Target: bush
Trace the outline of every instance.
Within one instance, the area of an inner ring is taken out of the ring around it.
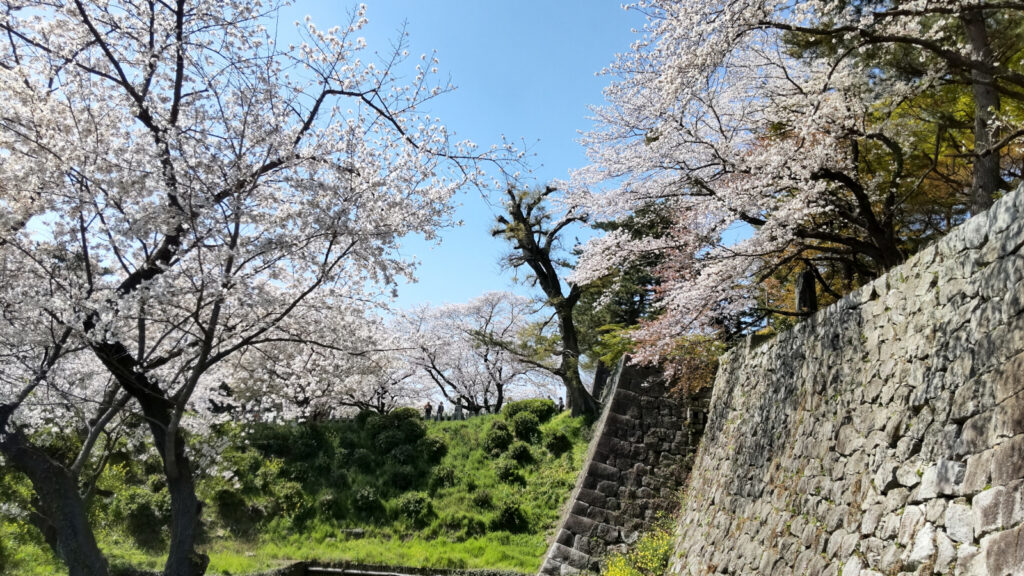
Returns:
[[[504,422],[498,420],[493,422],[484,436],[484,449],[493,455],[501,454],[512,443],[513,439],[512,433]]]
[[[344,519],[348,513],[348,507],[346,501],[331,490],[326,490],[317,497],[316,503],[317,511],[327,517],[333,519]]]
[[[544,441],[544,447],[553,455],[557,457],[568,451],[572,448],[572,441],[564,432],[556,431],[547,436]]]
[[[545,422],[551,419],[557,412],[557,408],[554,401],[547,399],[528,399],[519,401],[507,403],[502,409],[502,413],[507,420],[513,420],[516,415],[525,412],[529,412],[536,416],[539,422]]]
[[[390,412],[388,416],[394,420],[398,421],[401,420],[419,420],[421,417],[420,411],[415,408],[409,407],[400,407]]]
[[[396,500],[395,507],[395,512],[401,517],[412,522],[417,525],[424,525],[434,513],[433,507],[429,496],[422,492],[409,492],[402,495]]]
[[[387,487],[397,491],[405,491],[419,484],[421,480],[425,480],[417,469],[411,466],[402,464],[387,464],[383,470],[383,480]]]
[[[378,454],[386,454],[403,445],[405,438],[401,431],[396,429],[385,429],[374,435],[373,440],[373,446],[378,450]]]
[[[375,516],[384,508],[377,491],[372,487],[363,487],[356,491],[352,496],[352,508],[355,510],[368,516]]]
[[[450,487],[455,485],[455,472],[450,466],[444,465],[435,469],[433,477],[431,478],[430,485],[432,489]]]
[[[369,419],[379,416],[379,413],[369,410],[362,410],[355,416],[354,420],[358,428],[365,429],[367,425]]]
[[[417,447],[419,451],[425,458],[428,463],[433,464],[439,463],[448,452],[448,447],[442,439],[431,437],[425,437],[418,440]]]
[[[388,460],[401,464],[413,464],[420,460],[422,454],[413,445],[403,444],[392,449],[388,456]]]
[[[492,519],[490,523],[491,530],[497,531],[502,530],[514,533],[520,533],[528,530],[529,524],[526,517],[521,508],[517,503],[511,502],[504,502],[497,513]]]
[[[501,459],[496,462],[494,466],[495,473],[498,479],[502,482],[510,484],[525,484],[525,480],[519,471],[517,463],[511,460]]]
[[[475,507],[482,509],[491,509],[494,505],[493,498],[490,491],[486,490],[480,490],[475,492],[472,498],[472,502]]]
[[[540,422],[536,415],[531,412],[524,411],[517,414],[512,418],[512,428],[517,439],[529,442],[538,437]]]
[[[258,523],[263,517],[263,511],[257,507],[250,506],[239,492],[232,488],[217,490],[212,497],[218,516],[231,530],[245,534],[253,530]]]
[[[361,471],[368,472],[375,469],[375,459],[373,453],[368,450],[361,448],[352,451],[349,457],[349,461],[351,465]]]
[[[507,452],[509,458],[521,464],[529,463],[533,461],[533,455],[529,445],[521,441],[517,441],[510,446]]]
[[[169,525],[170,517],[170,505],[169,496],[166,490],[155,493],[143,488],[127,486],[112,499],[110,512],[113,518],[121,524],[139,547],[151,550],[161,548],[164,544],[165,537],[163,527]]]

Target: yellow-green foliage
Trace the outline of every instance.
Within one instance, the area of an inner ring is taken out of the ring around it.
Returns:
[[[626,554],[612,554],[606,560],[605,566],[602,572],[603,576],[662,576],[667,569],[672,551],[673,537],[672,523],[667,519],[662,519],[653,526],[650,531],[643,534]]]

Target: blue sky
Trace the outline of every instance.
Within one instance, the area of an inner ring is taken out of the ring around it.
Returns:
[[[449,74],[458,90],[432,102],[428,112],[437,116],[462,139],[467,137],[483,147],[499,142],[502,134],[514,141],[524,140],[534,155],[531,160],[537,182],[567,177],[570,170],[586,164],[584,151],[576,142],[578,131],[589,128],[587,105],[602,103],[601,91],[609,79],[595,75],[636,38],[632,30],[643,26],[643,17],[635,11],[626,11],[615,0],[518,0],[514,1],[454,0],[366,0],[369,24],[364,34],[371,50],[388,52],[404,21],[409,34],[410,52],[414,57],[436,49],[442,74]],[[399,286],[399,307],[466,301],[486,291],[512,289],[526,294],[528,288],[513,286],[511,272],[501,270],[498,261],[506,249],[502,242],[488,236],[495,211],[473,190],[459,195],[458,217],[465,225],[443,232],[439,247],[411,238],[404,243],[403,253],[421,260],[417,284]],[[282,28],[308,14],[321,29],[346,22],[354,3],[300,0],[282,15]]]

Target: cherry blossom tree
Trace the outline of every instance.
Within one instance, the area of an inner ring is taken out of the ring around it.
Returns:
[[[449,87],[435,82],[436,60],[426,56],[407,67],[404,39],[384,57],[367,52],[359,32],[366,23],[365,7],[354,11],[347,25],[324,30],[308,22],[296,25],[300,41],[280,46],[272,28],[278,3],[201,0],[162,2],[56,0],[48,2],[5,0],[0,7],[0,89],[6,104],[0,119],[0,259],[4,264],[4,354],[20,367],[5,374],[0,407],[0,447],[6,462],[27,473],[37,491],[71,574],[103,575],[107,572],[75,490],[54,501],[46,497],[75,483],[75,464],[24,460],[29,435],[78,403],[87,433],[111,421],[126,403],[144,416],[153,445],[162,459],[171,503],[170,549],[164,571],[168,575],[203,574],[208,560],[195,549],[201,520],[193,466],[183,434],[226,381],[245,386],[233,370],[260,365],[259,357],[296,362],[311,355],[281,349],[329,350],[348,357],[367,348],[360,330],[349,330],[411,265],[394,251],[399,238],[414,231],[432,238],[436,227],[448,222],[451,193],[479,176],[476,160],[500,155],[453,142],[444,126],[418,110]]]
[[[935,91],[953,86],[986,84],[1012,99],[1019,99],[1020,41],[1009,40],[1008,51],[988,54],[967,40],[974,18],[981,16],[989,30],[1008,29],[1021,4],[948,1],[923,3],[763,0],[686,3],[652,0],[633,5],[650,16],[643,37],[607,71],[615,78],[605,91],[607,104],[595,110],[598,127],[583,138],[593,165],[574,175],[575,200],[600,218],[622,219],[641,209],[661,210],[675,221],[669,232],[650,237],[616,230],[589,243],[571,279],[584,284],[649,254],[660,254],[658,298],[664,314],[642,326],[635,336],[645,344],[639,358],[651,360],[669,354],[677,337],[696,331],[739,333],[762,324],[767,315],[800,315],[771,287],[808,271],[828,301],[898,263],[918,247],[988,202],[1007,171],[996,175],[983,158],[1000,156],[1024,135],[1016,111],[987,104],[972,108],[979,119],[972,134],[974,178],[961,185],[946,220],[936,222],[928,206],[935,183],[957,186],[938,167],[949,160],[949,139],[940,131],[934,146],[925,146],[930,118],[920,113]],[[919,56],[923,65],[917,69],[885,67],[906,56]]]
[[[276,342],[237,356],[225,374],[225,382],[207,391],[209,405],[217,412],[229,415],[232,420],[277,421],[312,420],[350,415],[355,411],[369,410],[385,414],[399,406],[416,404],[427,395],[426,386],[416,378],[418,370],[407,358],[408,343],[405,334],[398,334],[378,315],[360,314],[358,310],[347,310],[346,317],[329,319],[304,328],[300,340]]]
[[[509,398],[528,388],[543,388],[552,385],[552,376],[537,364],[512,351],[517,348],[520,335],[530,324],[536,306],[531,300],[511,293],[488,292],[466,303],[445,305],[437,308],[421,307],[409,312],[402,321],[403,331],[412,345],[406,353],[406,361],[417,369],[450,404],[461,406],[470,413],[498,412]]]

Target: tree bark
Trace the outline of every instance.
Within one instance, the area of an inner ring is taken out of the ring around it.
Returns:
[[[170,543],[168,556],[164,571],[164,576],[202,576],[206,571],[209,561],[209,557],[195,550],[201,531],[201,514],[202,506],[196,495],[192,465],[185,451],[185,440],[179,433],[175,433],[172,444],[173,452],[168,452],[168,430],[171,422],[172,414],[166,403],[155,399],[151,396],[136,396],[148,423],[156,448],[163,461],[171,505]]]
[[[69,576],[105,576],[109,573],[108,564],[97,544],[89,522],[85,501],[79,493],[77,479],[67,468],[33,445],[18,428],[7,432],[8,417],[0,414],[0,451],[13,467],[28,477],[39,500],[37,511],[39,516],[33,524],[42,525],[44,535],[58,557],[62,559],[68,569]]]
[[[600,406],[593,396],[588,392],[582,382],[579,369],[579,359],[580,351],[577,332],[572,314],[576,299],[573,295],[577,290],[571,290],[569,298],[563,299],[555,305],[560,327],[562,345],[560,374],[567,391],[567,404],[573,416],[582,416],[590,420],[596,419]]]
[[[993,75],[975,67],[970,70],[971,83],[974,99],[974,149],[975,155],[970,203],[971,212],[976,214],[991,206],[994,195],[1002,183],[1000,171],[1001,155],[999,151],[992,149],[994,139],[992,131],[996,113],[1000,108],[1000,99]],[[968,11],[961,17],[971,51],[972,60],[990,63],[994,61],[983,11]]]

